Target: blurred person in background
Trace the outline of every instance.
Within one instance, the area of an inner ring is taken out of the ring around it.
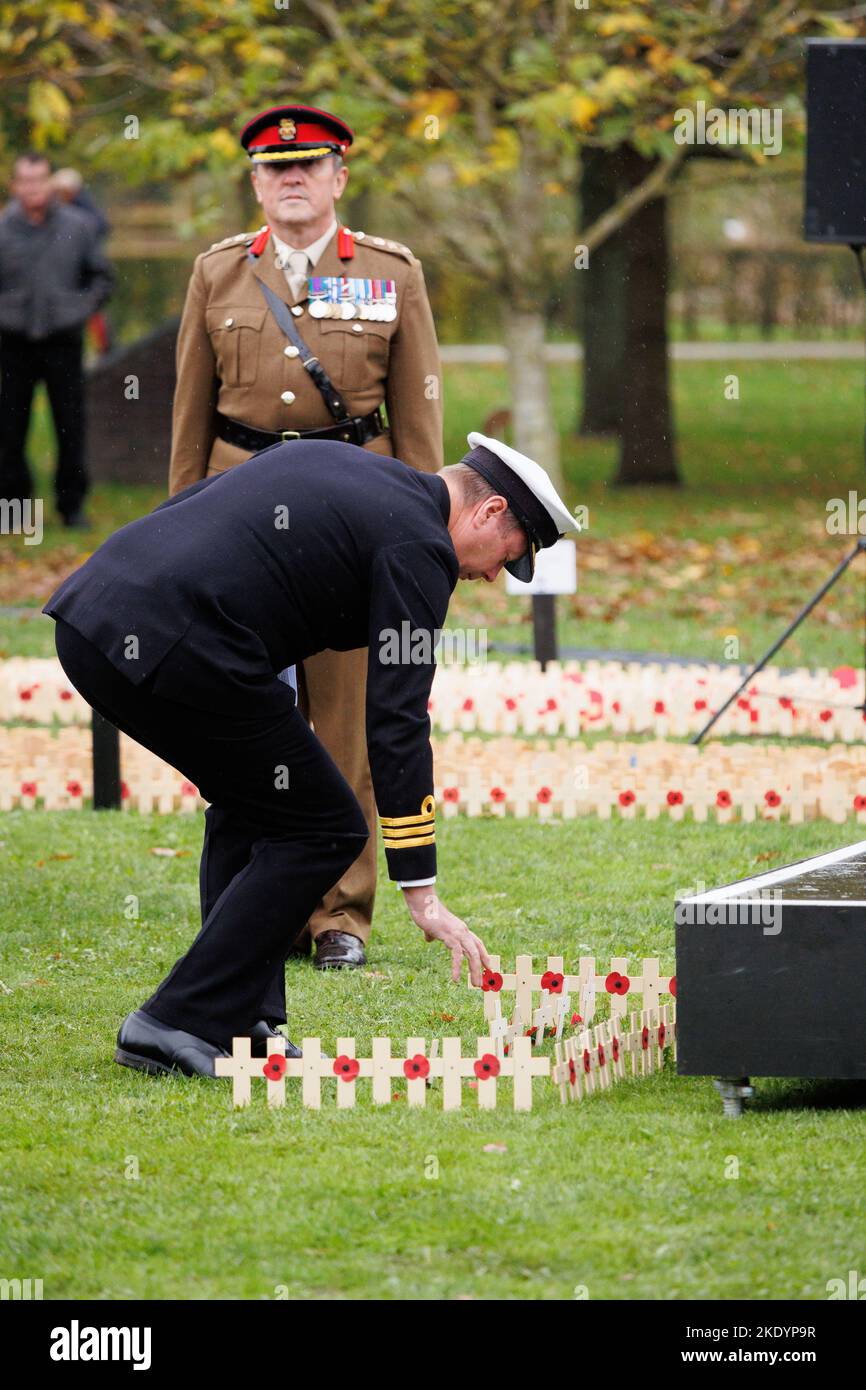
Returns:
[[[85,213],[92,219],[98,241],[105,241],[111,229],[108,219],[85,187],[83,178],[79,171],[69,167],[65,167],[56,171],[52,176],[52,188],[57,198],[65,204],[76,207]]]
[[[63,203],[76,207],[90,217],[94,225],[97,241],[103,243],[110,232],[109,221],[85,186],[82,176],[79,171],[69,166],[56,171],[52,177],[52,186],[56,197]],[[90,317],[87,326],[91,345],[99,355],[103,355],[110,351],[113,344],[113,336],[109,318],[101,309]]]
[[[91,216],[57,199],[52,186],[50,161],[42,153],[27,153],[15,159],[11,184],[11,200],[0,217],[0,499],[25,501],[33,497],[33,478],[24,452],[34,392],[39,381],[45,382],[57,439],[56,508],[65,526],[84,529],[88,524],[82,508],[89,485],[85,457],[84,385],[82,355],[83,329],[87,321],[109,298],[113,277],[99,245]]]

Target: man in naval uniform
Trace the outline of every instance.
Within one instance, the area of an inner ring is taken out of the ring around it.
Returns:
[[[289,436],[350,442],[431,473],[443,465],[439,350],[420,263],[405,245],[339,226],[335,208],[349,177],[342,158],[354,138],[351,129],[334,115],[306,106],[285,106],[264,112],[246,124],[239,138],[252,163],[252,184],[267,221],[261,231],[221,241],[196,260],[179,332],[170,481],[171,496],[194,482],[245,462],[253,453]],[[364,688],[367,654],[364,648],[353,651],[323,651],[304,662],[295,675],[302,710],[355,792],[372,831],[376,822],[364,727]],[[296,953],[307,953],[312,936],[319,969],[365,965],[376,886],[376,844],[372,834],[364,852],[312,913]]]
[[[269,1012],[287,953],[316,905],[363,851],[368,835],[366,819],[351,787],[299,711],[279,672],[319,651],[369,647],[366,714],[369,755],[389,875],[401,886],[410,914],[428,940],[439,939],[450,949],[455,981],[465,956],[475,985],[488,958],[482,941],[437,897],[434,793],[428,702],[435,666],[432,654],[457,578],[493,580],[504,565],[521,579],[531,578],[536,552],[576,525],[541,467],[495,440],[472,434],[465,459],[433,476],[347,443],[303,440],[272,446],[246,466],[206,478],[113,535],[54,594],[44,610],[55,619],[58,656],[70,681],[97,711],[194,781],[209,804],[200,873],[202,925],[195,941],[148,1000],[125,1019],[118,1035],[116,1061],[154,1073],[175,1069],[209,1077],[234,1036],[251,1036],[256,1055],[267,1055],[282,1016]],[[409,631],[411,651],[394,661],[395,638]]]

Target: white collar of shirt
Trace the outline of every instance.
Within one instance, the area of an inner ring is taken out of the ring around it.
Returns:
[[[297,248],[283,241],[272,231],[271,235],[275,249],[285,266],[288,266],[288,256],[295,251],[302,251],[308,258],[311,268],[315,266],[337,230],[338,223],[335,218],[323,236],[305,248]]]

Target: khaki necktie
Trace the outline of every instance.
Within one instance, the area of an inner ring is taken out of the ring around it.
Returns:
[[[288,257],[289,272],[287,276],[288,283],[294,298],[298,298],[306,286],[309,269],[309,259],[305,251],[292,251]]]

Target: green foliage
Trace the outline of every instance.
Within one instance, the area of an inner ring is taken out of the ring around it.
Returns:
[[[502,193],[512,168],[500,153],[507,134],[541,136],[547,159],[573,153],[584,142],[610,147],[628,139],[649,153],[670,155],[673,111],[700,98],[720,104],[776,104],[800,87],[802,35],[816,28],[838,34],[859,30],[828,15],[749,5],[639,4],[632,0],[596,0],[584,11],[559,1],[519,0],[505,7],[496,0],[392,0],[360,0],[349,8],[324,0],[296,0],[281,10],[270,0],[165,0],[156,9],[125,0],[8,0],[0,5],[0,71],[6,99],[0,130],[0,159],[26,142],[83,159],[95,146],[100,166],[113,169],[130,184],[204,169],[218,177],[228,158],[228,147],[211,141],[214,129],[233,135],[250,111],[290,97],[335,105],[358,130],[355,178],[382,178],[384,163],[394,184],[429,161],[448,166],[463,183]],[[123,137],[121,118],[137,114],[143,133],[136,149]],[[439,119],[437,135],[430,135],[429,117]]]

